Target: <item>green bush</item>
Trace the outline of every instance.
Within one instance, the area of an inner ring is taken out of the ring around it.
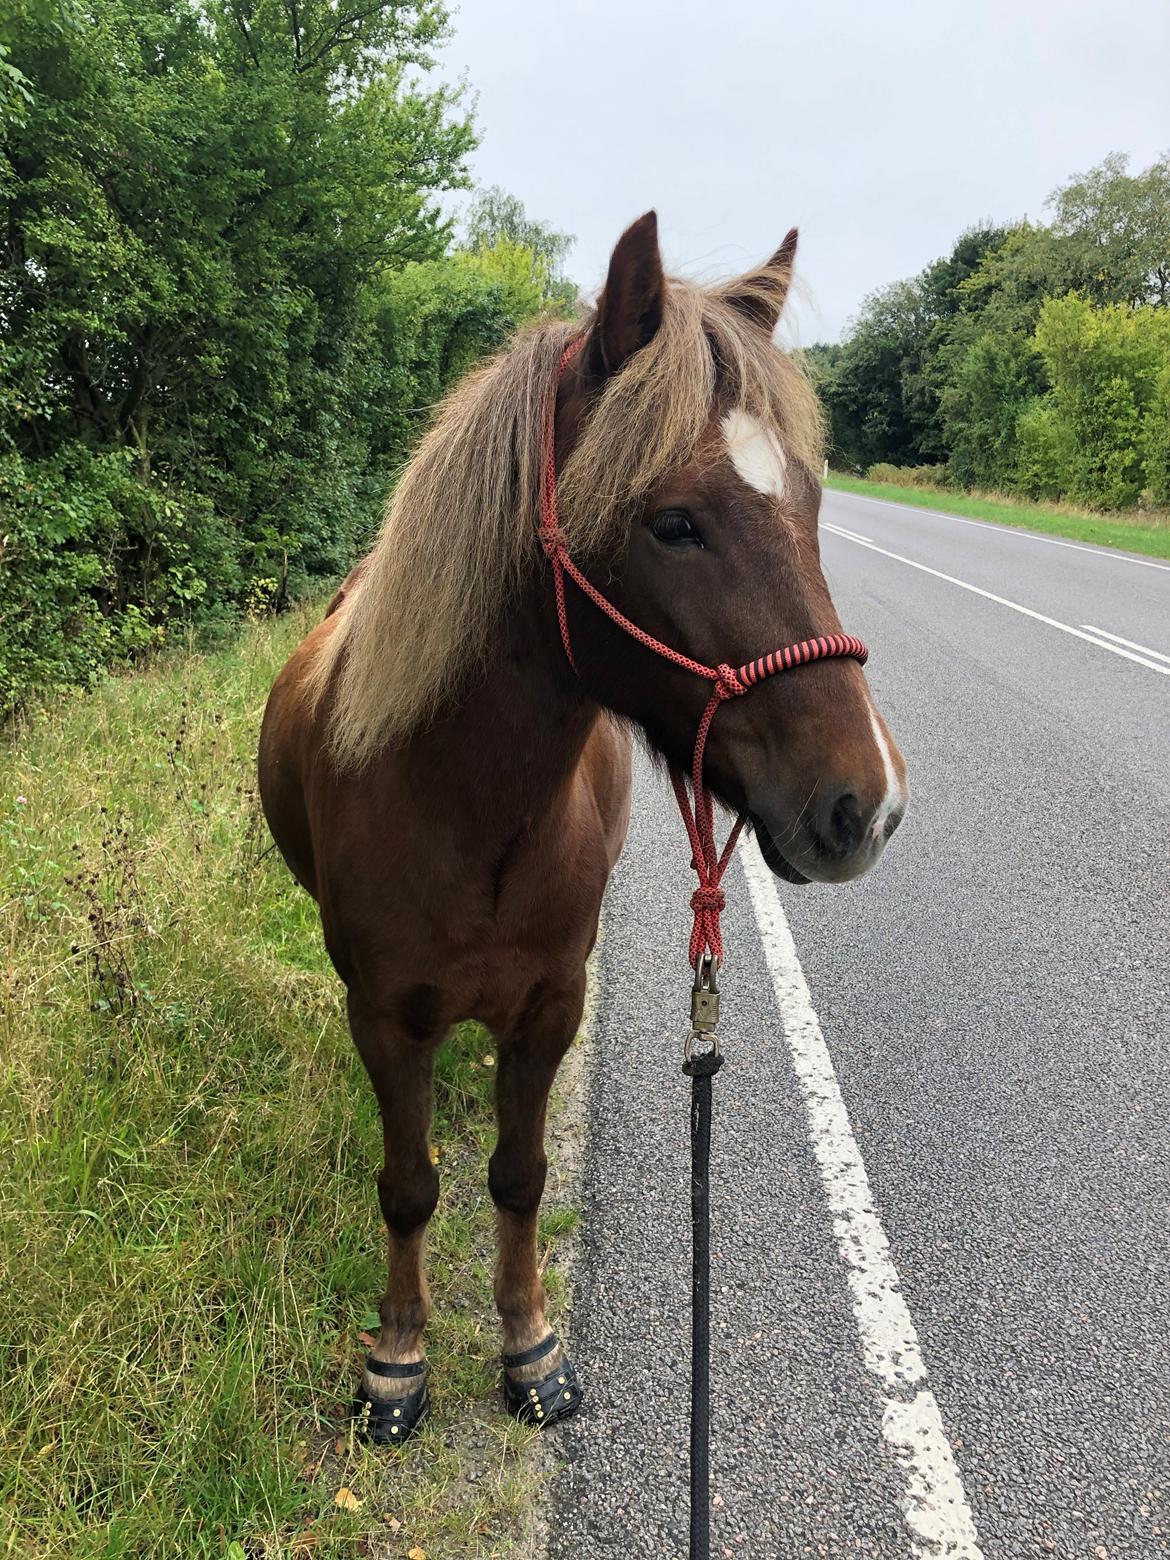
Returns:
[[[114,561],[123,529],[115,495],[124,478],[122,454],[96,456],[74,444],[48,459],[27,462],[14,452],[0,457],[0,506],[4,534],[0,539],[0,714],[9,714],[31,692],[90,682],[97,668],[151,642],[152,630],[136,606],[117,610]]]
[[[1032,499],[1057,500],[1063,495],[1070,455],[1066,430],[1050,400],[1045,397],[1035,397],[1018,413],[1015,433],[1016,463],[1011,485],[1015,490]]]
[[[1146,462],[1152,453],[1156,466],[1165,413],[1162,389],[1170,359],[1170,311],[1119,304],[1096,307],[1072,292],[1064,298],[1045,300],[1034,337],[1052,387],[1049,405],[1061,431],[1059,448],[1064,462],[1060,475],[1062,496],[1093,507],[1122,508],[1134,506],[1147,484]]]
[[[142,483],[135,469],[131,450],[96,452],[73,440],[51,456],[35,461],[12,451],[0,456],[0,687],[0,718],[9,715],[30,695],[91,682],[96,671],[162,643],[167,625],[195,622],[206,628],[229,617],[241,582],[231,535],[204,495]]]
[[[942,399],[945,423],[950,450],[948,469],[952,480],[963,486],[997,490],[1011,488],[1017,464],[1017,424],[1022,408],[1044,388],[1043,361],[1029,338],[1014,334],[1002,335],[986,332],[958,358]]]
[[[1143,422],[1142,443],[1149,497],[1156,505],[1170,505],[1170,352],[1155,381]]]
[[[411,264],[382,278],[371,294],[373,349],[380,421],[371,436],[371,457],[380,469],[390,470],[401,462],[425,428],[433,408],[448,388],[482,358],[502,346],[522,323],[550,307],[552,282],[546,265],[533,249],[502,238],[476,251],[460,250],[433,260]]]

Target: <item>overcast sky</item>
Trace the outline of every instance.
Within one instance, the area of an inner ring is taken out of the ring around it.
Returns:
[[[792,333],[802,343],[836,338],[868,291],[921,270],[979,218],[1040,217],[1051,188],[1115,150],[1129,153],[1135,170],[1170,148],[1170,0],[806,0],[800,4],[738,0],[462,0],[442,65],[446,75],[465,73],[476,92],[482,143],[472,162],[477,182],[501,185],[521,198],[530,214],[578,236],[567,271],[588,292],[601,284],[612,243],[629,220],[655,206],[668,268],[710,278],[738,271],[771,253],[791,224],[802,230],[798,269],[807,295],[797,304]]]

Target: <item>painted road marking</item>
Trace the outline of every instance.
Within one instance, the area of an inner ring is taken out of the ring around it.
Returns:
[[[821,529],[855,542],[876,552],[978,595],[1154,671],[1170,677],[1170,664],[1162,664],[1016,602],[885,548],[865,536],[827,522],[821,522]]]
[[[810,1132],[822,1184],[832,1214],[839,1255],[846,1268],[865,1365],[883,1385],[882,1433],[904,1475],[906,1494],[903,1509],[914,1555],[924,1560],[983,1560],[974,1521],[934,1394],[929,1388],[916,1330],[904,1299],[861,1156],[773,878],[753,839],[742,852],[741,858]]]
[[[1134,642],[1105,630],[1089,625],[1080,625],[1086,631],[1105,638],[1147,655],[1156,657],[1158,660],[1170,663],[1170,656],[1163,652]]]
[[[1068,548],[1112,561],[1120,561],[1170,572],[1170,564],[1139,557],[1106,547],[1078,544],[1029,531],[1020,527],[975,520],[924,506],[913,506],[826,486],[825,492],[883,505],[911,514],[928,515],[1018,538]]]

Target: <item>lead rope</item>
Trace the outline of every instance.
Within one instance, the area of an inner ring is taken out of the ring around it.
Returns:
[[[709,1255],[709,1162],[711,1131],[712,1077],[722,1064],[723,1057],[716,1047],[690,1058],[683,1066],[692,1078],[690,1128],[691,1154],[692,1274],[692,1360],[690,1430],[690,1560],[709,1560],[710,1310]]]
[[[714,802],[704,783],[703,762],[708,732],[721,703],[743,694],[765,678],[820,659],[847,657],[864,664],[869,654],[863,642],[851,635],[829,635],[786,646],[737,668],[723,662],[714,668],[687,656],[647,634],[610,602],[575,565],[559,527],[555,438],[556,385],[546,413],[543,482],[541,492],[540,541],[552,569],[558,623],[566,657],[576,673],[565,598],[566,574],[598,609],[644,647],[711,683],[711,694],[698,724],[690,774],[691,796],[683,773],[671,765],[670,778],[691,847],[698,886],[689,900],[694,916],[688,952],[695,979],[691,994],[691,1028],[684,1047],[683,1072],[692,1079],[690,1131],[693,1258],[692,1285],[692,1366],[690,1444],[690,1560],[709,1560],[709,1368],[709,1164],[713,1076],[723,1063],[716,1031],[719,1014],[718,973],[724,957],[720,917],[725,904],[721,883],[746,819],[740,813],[721,852],[714,842]],[[560,359],[556,384],[587,338],[582,334],[567,344]]]

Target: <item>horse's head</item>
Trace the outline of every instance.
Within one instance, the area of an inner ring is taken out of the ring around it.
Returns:
[[[615,251],[585,346],[565,373],[557,408],[557,442],[565,532],[588,574],[623,613],[660,641],[703,663],[739,665],[784,645],[842,631],[820,565],[817,527],[821,489],[814,470],[820,435],[816,400],[798,368],[771,341],[793,272],[795,230],[760,271],[710,291],[664,278],[653,212],[625,232]],[[837,659],[790,670],[721,705],[706,746],[705,774],[712,793],[752,818],[768,865],[790,881],[844,881],[874,866],[907,807],[905,766],[855,660]],[[603,703],[640,724],[654,748],[682,770],[689,768],[697,725],[711,686],[638,645],[598,611],[571,604],[574,649],[582,677]]]

